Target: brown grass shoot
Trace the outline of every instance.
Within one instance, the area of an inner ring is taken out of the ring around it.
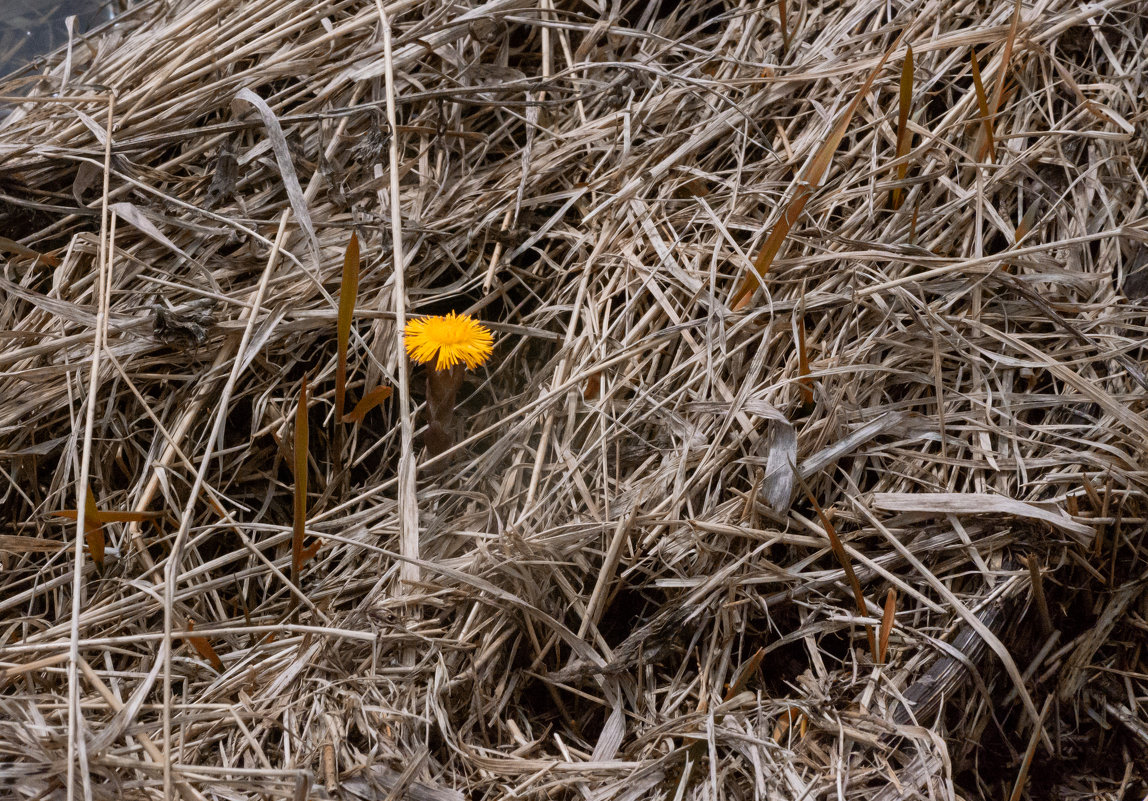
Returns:
[[[982,128],[974,147],[977,159],[987,158],[991,163],[995,151],[992,118],[975,51],[970,47],[970,60],[977,103],[982,122]]]
[[[780,744],[782,740],[792,727],[797,724],[799,728],[799,737],[804,737],[807,730],[808,721],[804,712],[797,708],[790,706],[779,716],[772,733],[772,739],[775,743]]]
[[[27,247],[7,237],[0,236],[0,252],[8,252],[46,265],[52,267],[56,267],[60,265],[60,259],[55,255],[43,253]]]
[[[728,702],[738,695],[746,686],[750,678],[759,668],[764,658],[766,653],[764,648],[759,648],[742,666],[738,672],[733,682],[731,682],[723,698],[723,702]]]
[[[304,546],[305,528],[307,515],[308,453],[308,419],[307,415],[308,399],[308,380],[304,377],[301,388],[295,415],[293,458],[294,488],[291,575],[293,583],[298,587],[302,568],[306,560],[306,551]]]
[[[336,384],[335,397],[335,423],[341,423],[344,419],[345,399],[347,375],[347,354],[352,323],[358,290],[360,266],[360,250],[357,236],[353,231],[345,252],[340,288],[337,325]]]
[[[1015,230],[1014,237],[1014,244],[1019,244],[1028,234],[1032,230],[1039,208],[1039,204],[1032,201]]]
[[[793,225],[797,221],[813,193],[820,188],[830,167],[833,155],[844,136],[855,112],[897,45],[893,45],[882,57],[844,111],[796,184],[794,192],[782,215],[774,225],[754,262],[753,273],[747,275],[731,300],[731,307],[735,310],[740,310],[747,304],[759,282],[766,275]]]
[[[1034,727],[1021,760],[1021,764],[1008,801],[1019,801],[1023,796],[1029,773],[1037,747],[1040,742],[1043,729],[1043,723],[1046,718],[1055,694],[1050,694],[1046,699],[1039,716],[1039,725]]]
[[[101,571],[104,565],[106,546],[106,539],[103,529],[104,523],[121,522],[133,522],[138,523],[157,518],[161,514],[154,512],[124,512],[106,511],[99,509],[93,493],[89,485],[86,492],[85,507],[85,541],[93,560]],[[54,511],[51,516],[72,520],[76,520],[78,516],[77,509]]]
[[[601,371],[597,371],[588,376],[583,387],[583,400],[588,402],[597,399],[600,393],[601,387]]]
[[[1022,6],[1022,0],[1015,0],[1009,31],[1004,44],[1000,68],[996,76],[993,93],[988,105],[988,113],[985,119],[994,120],[1006,100],[1005,83],[1010,67],[1011,57],[1019,30]],[[992,140],[987,138],[983,145],[988,148],[991,156],[992,148]],[[978,154],[978,159],[983,158],[982,154]],[[985,129],[987,134],[989,129]]]
[[[899,104],[895,156],[898,161],[896,169],[896,178],[898,185],[894,187],[892,194],[892,204],[894,209],[900,208],[903,193],[901,183],[906,179],[908,164],[905,159],[910,149],[912,137],[908,124],[911,107],[914,81],[914,63],[912,46],[908,45],[905,59],[903,61],[899,85]]]
[[[779,27],[783,42],[784,51],[788,53],[790,49],[790,36],[787,9],[787,0],[778,0]]]
[[[795,324],[798,349],[798,367],[799,377],[798,384],[803,407],[807,408],[811,407],[814,401],[813,382],[810,371],[804,319],[796,319]]]
[[[219,672],[224,672],[224,664],[216,651],[205,637],[197,635],[193,636],[189,634],[186,638],[189,643],[202,659],[211,664],[213,668]],[[189,633],[194,630],[194,621],[188,617],[187,622],[187,629]]]
[[[860,615],[865,618],[868,614],[862,589],[847,553],[830,519],[811,492],[806,488],[806,493],[818,516],[829,540],[831,548],[845,574],[853,593],[856,606]],[[876,657],[878,649],[874,631],[871,625],[866,624],[865,627],[871,656]]]
[[[367,393],[357,402],[353,410],[345,415],[344,419],[349,422],[362,423],[369,412],[393,395],[393,388],[389,386],[378,386]]]
[[[878,664],[884,664],[889,640],[894,623],[897,600],[897,594],[895,589],[891,587],[887,591],[878,641],[878,647],[876,660]]]
[[[1029,572],[1033,597],[1041,630],[1045,636],[1051,634],[1054,628],[1047,599],[1044,590],[1042,571],[1039,558],[1031,553],[1026,560]]]

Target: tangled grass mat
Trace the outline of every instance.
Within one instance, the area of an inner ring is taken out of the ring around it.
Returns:
[[[1145,398],[1145,6],[1138,2],[559,0],[169,0],[144,3],[0,85],[0,616],[0,791],[10,799],[801,799],[1132,799],[1147,793]],[[494,350],[446,377],[407,358],[401,336],[409,320],[464,313],[491,332]]]

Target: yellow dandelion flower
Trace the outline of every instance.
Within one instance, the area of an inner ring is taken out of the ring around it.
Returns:
[[[484,363],[493,351],[493,338],[490,330],[467,315],[459,315],[453,312],[444,316],[430,316],[412,320],[407,323],[404,330],[404,344],[408,355],[418,363],[427,363],[435,359],[435,370],[448,369],[461,362],[472,369]]]

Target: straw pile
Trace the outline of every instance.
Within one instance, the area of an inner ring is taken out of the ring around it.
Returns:
[[[1148,31],[1138,3],[746,2],[340,0],[175,0],[147,3],[2,85],[0,354],[0,789],[19,799],[468,798],[1129,798],[1146,793],[1146,717],[1145,375],[1140,367],[1148,290],[1143,83]],[[497,336],[494,358],[469,374],[458,396],[456,447],[431,460],[422,444],[424,373],[403,356],[398,320],[451,309],[485,320]],[[357,231],[363,260],[348,358],[351,400],[383,385],[396,393],[354,425],[333,420],[337,312],[344,251]],[[309,388],[306,537],[322,544],[292,583],[293,447],[304,378]]]

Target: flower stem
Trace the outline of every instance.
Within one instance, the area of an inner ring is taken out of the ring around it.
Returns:
[[[442,370],[431,369],[427,374],[426,392],[428,428],[424,435],[424,442],[431,457],[438,456],[454,445],[453,425],[454,413],[457,392],[462,382],[465,367],[461,364],[457,364],[449,368]]]

